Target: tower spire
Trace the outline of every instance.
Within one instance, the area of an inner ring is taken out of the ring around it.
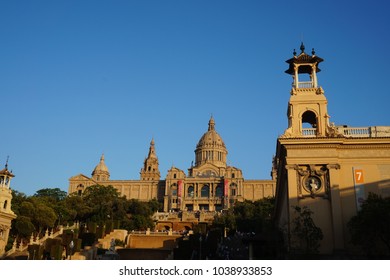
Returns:
[[[148,158],[157,158],[155,150],[155,143],[153,137],[152,140],[151,140],[149,149]]]
[[[155,149],[155,142],[153,138],[151,139],[148,155],[146,159],[145,157],[144,164],[144,165],[140,172],[141,176],[141,180],[159,180],[160,178],[159,165],[158,160]]]
[[[8,167],[9,155],[8,155],[6,160],[5,169],[8,169]]]

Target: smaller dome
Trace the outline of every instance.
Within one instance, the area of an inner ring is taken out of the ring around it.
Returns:
[[[93,176],[96,173],[101,173],[105,172],[107,173],[109,172],[107,167],[104,161],[104,154],[103,154],[100,159],[100,161],[92,173]]]

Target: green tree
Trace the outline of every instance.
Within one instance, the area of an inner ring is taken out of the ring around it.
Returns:
[[[357,215],[351,218],[347,225],[351,235],[351,242],[355,245],[360,246],[368,256],[390,256],[390,198],[385,198],[373,193],[369,193],[368,197],[361,206],[361,210],[357,214]]]
[[[31,221],[31,219],[30,217],[22,216],[16,216],[18,217],[14,220],[15,222],[13,226],[14,230],[15,228],[16,234],[14,234],[18,236],[21,238],[25,239],[29,239],[31,235],[35,230],[35,226],[34,225]]]
[[[236,220],[236,218],[234,214],[233,208],[229,208],[231,209],[226,210],[223,214],[215,216],[213,222],[213,227],[218,228],[219,228],[223,233],[225,229],[228,229],[234,231],[237,229]]]
[[[114,187],[110,186],[95,185],[87,188],[83,195],[83,199],[87,207],[89,207],[91,210],[88,218],[92,221],[96,222],[101,223],[113,217],[113,207],[115,203],[119,198],[119,193]]]
[[[231,230],[238,230],[244,232],[251,232],[258,233],[263,232],[268,228],[273,228],[273,224],[271,218],[273,213],[274,207],[274,198],[265,198],[254,202],[250,201],[237,202],[234,207],[227,210],[221,215],[216,216],[213,223],[214,227],[224,228],[225,227]]]
[[[123,221],[123,228],[129,230],[145,230],[148,228],[152,228],[155,226],[151,217],[155,211],[157,205],[156,201],[143,202],[135,199],[130,200],[126,201],[127,206],[126,209],[126,217]]]
[[[35,197],[30,197],[17,206],[19,219],[15,220],[21,223],[18,228],[27,228],[25,227],[31,228],[30,224],[27,226],[20,225],[27,222],[33,224],[37,232],[40,233],[45,229],[54,227],[55,221],[57,220],[57,216],[53,208],[47,205],[47,200]],[[23,230],[22,236],[25,236],[25,230]]]
[[[57,216],[53,208],[47,205],[43,202],[35,199],[34,204],[34,211],[33,222],[36,226],[40,234],[44,229],[49,228],[53,228],[57,219]]]
[[[12,190],[12,203],[11,208],[16,215],[20,215],[20,207],[22,203],[28,200],[28,198],[24,193],[16,191],[17,190]]]
[[[64,200],[67,196],[67,193],[64,191],[58,188],[45,188],[37,191],[36,192],[33,196],[35,197],[39,197],[46,198],[52,201],[57,202]]]
[[[133,215],[151,216],[154,212],[151,208],[150,209],[149,203],[143,202],[140,201],[135,199],[132,199],[128,201],[128,205],[127,212]]]
[[[76,220],[79,221],[86,221],[93,211],[92,207],[88,206],[84,198],[76,194],[71,194],[62,201],[60,201],[56,210],[59,219],[57,223],[64,225],[72,222]]]
[[[306,255],[317,254],[319,253],[320,242],[323,238],[323,234],[321,228],[317,227],[314,222],[311,216],[314,213],[306,206],[302,207],[296,206],[292,208],[295,210],[296,216],[292,222],[291,239],[293,244],[292,249],[297,253]]]
[[[19,214],[24,216],[29,217],[32,219],[33,219],[35,212],[35,207],[33,202],[26,200],[21,203],[19,207]]]
[[[154,213],[158,211],[162,211],[163,207],[162,203],[160,202],[155,198],[153,199],[148,202],[148,206],[150,210]]]
[[[274,212],[275,204],[275,198],[273,197],[267,197],[269,198],[264,198],[256,201],[254,202],[256,209],[256,215],[259,216],[265,220],[270,221]]]

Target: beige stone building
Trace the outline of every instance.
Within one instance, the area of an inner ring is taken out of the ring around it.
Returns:
[[[285,72],[293,77],[293,81],[287,113],[288,121],[288,128],[277,140],[276,155],[274,161],[274,168],[277,174],[276,203],[276,219],[280,227],[286,229],[286,239],[290,248],[294,247],[293,240],[289,238],[291,231],[291,223],[294,218],[293,206],[306,206],[314,212],[313,217],[316,224],[322,229],[324,236],[320,250],[324,254],[333,254],[339,252],[353,252],[347,227],[347,223],[357,212],[361,204],[371,191],[386,197],[390,196],[390,127],[384,126],[359,127],[337,126],[330,122],[327,107],[327,100],[317,80],[317,74],[320,70],[318,66],[323,60],[315,54],[313,49],[312,55],[306,54],[302,43],[301,53],[288,60],[289,68]]]
[[[151,141],[148,155],[145,160],[141,170],[139,180],[111,180],[109,171],[104,161],[104,156],[101,157],[100,161],[93,171],[91,177],[81,174],[69,178],[69,193],[77,192],[80,196],[89,185],[110,185],[114,187],[129,199],[137,199],[145,201],[155,198],[164,203],[164,212],[175,211],[197,211],[201,210],[208,211],[217,211],[231,207],[237,201],[256,200],[266,197],[272,197],[275,193],[275,183],[274,179],[266,180],[245,180],[242,171],[238,168],[227,165],[227,156],[228,152],[224,142],[215,129],[215,120],[211,117],[208,124],[208,129],[199,140],[195,150],[195,162],[188,170],[187,174],[182,170],[176,167],[172,167],[167,172],[166,179],[161,179],[159,164],[154,141]]]
[[[16,216],[12,210],[11,211],[12,191],[10,188],[10,184],[11,180],[14,176],[8,169],[8,164],[6,164],[4,169],[0,171],[0,258],[5,252],[5,248],[7,244],[12,220],[16,218]]]

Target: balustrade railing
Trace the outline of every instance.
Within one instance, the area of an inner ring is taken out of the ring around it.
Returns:
[[[74,229],[79,227],[79,223],[75,223],[74,225],[65,227],[61,226],[60,226],[55,232],[53,228],[50,232],[47,228],[44,236],[40,238],[39,236],[35,236],[32,234],[30,239],[28,243],[23,243],[21,240],[18,245],[16,238],[13,244],[13,247],[2,256],[3,258],[11,255],[16,252],[23,252],[27,250],[29,245],[36,244],[42,245],[48,238],[53,239],[57,237],[62,234],[65,229]]]
[[[348,137],[372,137],[371,131],[370,127],[339,127],[338,130],[340,132],[345,136]]]
[[[306,137],[315,137],[317,133],[317,129],[315,128],[303,128],[302,131],[302,135]]]
[[[354,127],[340,126],[336,126],[334,127],[333,127],[337,133],[341,136],[343,136],[348,138],[371,137],[390,137],[390,126],[382,126],[360,127]],[[305,137],[316,137],[317,135],[317,129],[315,128],[302,128],[302,136]]]
[[[313,88],[314,86],[312,81],[302,81],[304,82],[299,82],[295,85],[297,85],[297,88]]]

